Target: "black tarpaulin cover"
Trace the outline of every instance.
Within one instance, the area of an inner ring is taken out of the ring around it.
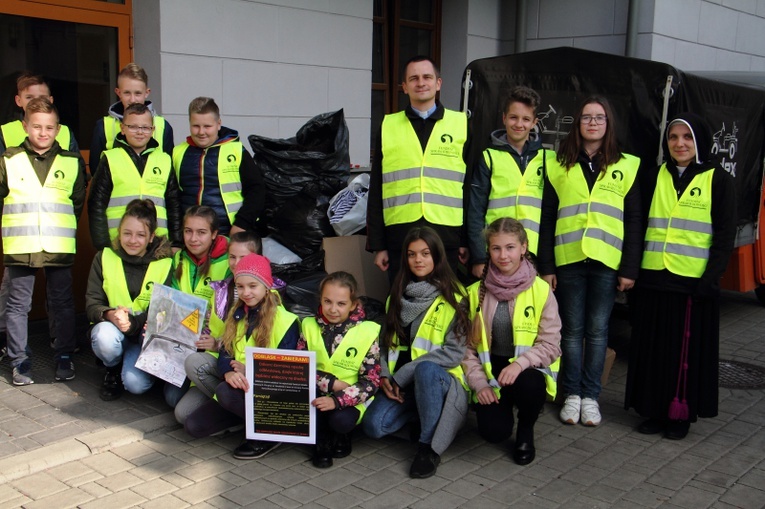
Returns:
[[[539,120],[537,128],[546,147],[555,148],[570,129],[576,109],[581,101],[593,94],[603,95],[609,100],[614,111],[618,140],[623,151],[639,156],[643,167],[655,166],[659,151],[664,89],[669,75],[673,78],[667,118],[681,111],[692,111],[706,118],[716,135],[713,150],[723,167],[736,178],[740,225],[757,222],[763,165],[765,89],[706,79],[683,72],[667,64],[571,48],[557,48],[547,50],[475,60],[466,67],[471,73],[468,101],[470,138],[468,156],[470,168],[490,142],[490,132],[501,127],[501,102],[507,90],[516,85],[530,86],[540,94],[542,102],[538,110]]]

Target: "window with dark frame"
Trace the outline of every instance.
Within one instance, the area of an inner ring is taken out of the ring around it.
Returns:
[[[429,56],[440,66],[441,0],[374,0],[373,21],[372,86],[371,101],[371,126],[372,146],[385,114],[397,112],[405,108],[408,102],[401,89],[404,72],[403,66],[412,57],[418,55]],[[373,145],[370,150],[376,150]]]

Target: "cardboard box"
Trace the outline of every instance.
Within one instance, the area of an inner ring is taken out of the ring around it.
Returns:
[[[351,236],[331,237],[324,238],[322,247],[325,251],[325,269],[328,274],[340,270],[351,273],[356,279],[359,285],[359,294],[370,297],[385,303],[389,292],[389,283],[387,273],[382,271],[374,265],[374,254],[365,251],[366,241],[366,235],[351,235]]]

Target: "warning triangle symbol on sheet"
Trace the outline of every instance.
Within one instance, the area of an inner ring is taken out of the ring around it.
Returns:
[[[180,322],[195,334],[199,332],[199,327],[200,323],[199,316],[200,314],[198,309],[196,309]]]

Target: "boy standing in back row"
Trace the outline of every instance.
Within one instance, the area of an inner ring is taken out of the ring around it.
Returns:
[[[154,129],[153,138],[159,143],[159,149],[171,156],[174,144],[172,127],[166,120],[154,112],[152,102],[147,100],[152,89],[148,88],[148,75],[143,68],[134,63],[130,63],[118,73],[115,92],[120,100],[109,107],[108,115],[97,121],[95,126],[90,149],[89,166],[91,174],[95,174],[103,151],[113,148],[115,139],[120,132],[120,124],[126,107],[134,103],[146,104],[152,112]]]
[[[72,267],[76,250],[77,223],[84,205],[86,190],[85,172],[79,154],[62,150],[55,138],[60,129],[58,114],[54,106],[46,99],[38,98],[30,101],[26,108],[23,125],[28,137],[21,146],[8,149],[0,159],[0,197],[3,201],[2,222],[3,261],[8,270],[10,289],[6,312],[8,340],[8,352],[13,370],[13,384],[19,386],[33,384],[28,348],[28,314],[31,308],[35,276],[39,268],[44,268],[46,277],[46,292],[57,329],[55,348],[55,379],[59,381],[71,380],[76,375],[71,357],[76,345],[74,332],[75,316],[72,288]]]

